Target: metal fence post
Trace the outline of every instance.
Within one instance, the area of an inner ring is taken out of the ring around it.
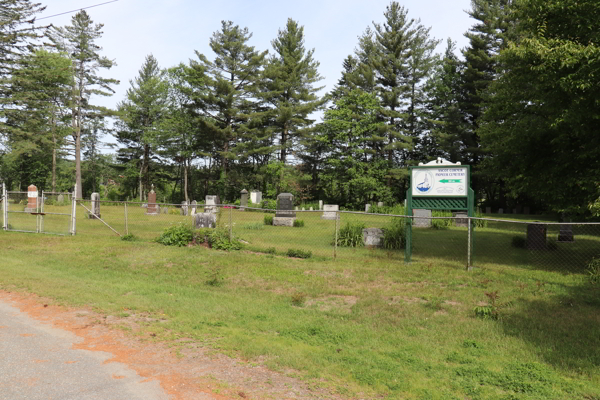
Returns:
[[[336,219],[335,232],[334,251],[334,260],[336,259],[337,255],[338,238],[339,232],[339,228],[340,212],[338,211],[336,211]]]
[[[75,235],[76,233],[76,207],[77,203],[76,194],[77,185],[75,185],[75,186],[72,198],[71,213],[71,235]]]
[[[230,244],[232,241],[232,211],[233,207],[230,206],[229,211],[229,236]]]
[[[468,222],[468,235],[467,256],[467,270],[470,270],[472,266],[471,264],[472,250],[472,221],[470,215],[468,218],[467,216]]]
[[[124,203],[125,228],[125,234],[128,235],[128,213],[127,202]]]
[[[7,219],[8,213],[8,198],[6,189],[6,185],[7,184],[3,183],[2,188],[2,194],[3,202],[2,200],[3,208],[3,228],[5,231],[8,230],[8,223]]]
[[[45,194],[44,190],[42,190],[41,201],[39,213],[41,213],[38,215],[39,219],[39,232],[44,232],[44,200]]]

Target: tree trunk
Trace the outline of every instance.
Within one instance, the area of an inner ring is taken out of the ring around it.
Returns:
[[[188,194],[188,163],[186,159],[183,160],[184,164],[184,192],[185,200],[187,204],[190,204]]]
[[[82,190],[82,186],[81,163],[81,130],[79,118],[78,119],[80,110],[75,113],[75,118],[73,119],[73,123],[75,131],[75,151],[76,173],[76,194],[75,192],[76,199],[83,199]]]
[[[284,125],[282,133],[281,142],[281,153],[280,160],[285,166],[286,160],[286,143],[288,135],[288,124],[287,121]]]

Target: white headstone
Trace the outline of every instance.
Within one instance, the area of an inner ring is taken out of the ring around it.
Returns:
[[[250,201],[254,204],[258,204],[262,203],[262,192],[258,191],[251,191],[250,196]]]
[[[195,200],[194,199],[191,203],[191,216],[194,216],[196,214],[197,206],[197,201]]]
[[[220,204],[220,199],[218,195],[206,195],[205,200],[205,204],[204,211],[207,212],[217,213],[218,212],[218,208],[216,205]]]
[[[312,211],[313,211],[313,207],[310,207],[309,210]]]
[[[319,210],[322,210],[323,208],[323,201],[321,200],[319,200]]]
[[[64,201],[64,195],[60,194],[57,199],[58,204],[59,203],[63,203]]]
[[[384,205],[384,203],[382,202],[378,202],[377,205],[379,207],[383,207]]]
[[[421,217],[419,218],[414,218],[413,221],[413,225],[416,227],[424,227],[426,228],[431,227],[431,219],[432,215],[432,211],[427,209],[413,209],[413,216],[416,217]]]
[[[366,204],[365,207],[365,213],[369,213],[371,206],[371,204]]]
[[[323,213],[321,219],[331,220],[335,220],[336,219],[338,214],[337,211],[339,211],[339,205],[324,205],[323,208]]]

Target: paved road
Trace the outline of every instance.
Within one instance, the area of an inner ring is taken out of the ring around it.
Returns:
[[[133,370],[123,364],[115,362],[103,363],[112,357],[109,353],[83,350],[73,350],[72,345],[83,340],[69,332],[60,330],[35,320],[5,302],[0,301],[0,400],[36,400],[40,399],[71,400],[165,400],[169,399],[156,380],[146,381]]]

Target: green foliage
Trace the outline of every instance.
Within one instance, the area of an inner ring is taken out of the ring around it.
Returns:
[[[513,236],[511,240],[511,245],[514,247],[519,248],[523,248],[523,250],[526,246],[526,238],[522,236]]]
[[[242,229],[253,230],[260,230],[264,229],[264,224],[259,222],[253,222],[251,223],[246,223],[242,225]]]
[[[269,226],[273,225],[273,215],[265,215],[264,218],[264,225],[269,225]]]
[[[190,225],[181,224],[170,226],[155,240],[159,243],[168,246],[178,246],[180,247],[188,245],[193,240],[194,236],[194,232]]]
[[[217,228],[212,230],[212,231],[208,237],[208,242],[211,248],[218,250],[223,250],[227,251],[232,250],[241,250],[242,246],[241,242],[235,238],[230,238],[228,230],[223,228]]]
[[[136,235],[130,234],[125,234],[127,235],[123,235],[121,238],[122,241],[137,241],[140,239],[135,236]]]
[[[305,259],[307,258],[311,258],[312,256],[312,252],[307,250],[293,249],[288,249],[286,253],[287,257],[301,258]]]
[[[494,320],[498,319],[498,317],[497,313],[494,309],[493,307],[488,305],[489,306],[476,306],[473,310],[476,317],[483,319],[490,319]]]
[[[265,250],[265,252],[268,254],[276,254],[276,248],[274,247],[270,247]]]
[[[383,240],[383,246],[385,249],[394,250],[404,249],[406,245],[405,228],[405,222],[403,218],[393,218],[392,221],[383,228],[384,233]]]
[[[455,219],[446,218],[448,219],[431,219],[431,228],[440,230],[445,229],[449,229],[454,223]],[[452,217],[452,212],[444,211],[432,210],[432,217]]]
[[[380,207],[375,204],[370,207],[369,213],[381,214],[402,215],[406,215],[405,212],[406,212],[405,208],[403,204],[396,204],[392,206],[388,206],[384,205],[385,206]]]
[[[306,294],[302,292],[296,292],[292,295],[291,300],[291,302],[294,306],[301,307],[305,304],[306,298]]]
[[[224,282],[224,278],[222,269],[219,265],[215,265],[207,271],[207,279],[205,283],[210,286],[217,287],[222,286]]]
[[[304,227],[305,225],[304,220],[295,219],[293,223],[293,226],[296,227]]]
[[[276,210],[277,208],[277,204],[276,200],[272,199],[263,199],[262,203],[261,203],[259,208],[261,208],[271,210]]]
[[[484,219],[483,219],[483,215],[481,212],[477,212],[476,214],[476,218],[482,218],[482,219],[472,220],[472,223],[474,227],[479,228],[486,228],[488,225],[488,221]]]
[[[339,231],[338,236],[338,240],[337,245],[341,247],[359,247],[364,246],[363,237],[363,231],[366,227],[365,223],[355,222],[347,222]]]
[[[588,276],[591,283],[594,284],[600,283],[600,257],[596,257],[598,258],[591,259],[593,260],[587,265],[586,272]]]

